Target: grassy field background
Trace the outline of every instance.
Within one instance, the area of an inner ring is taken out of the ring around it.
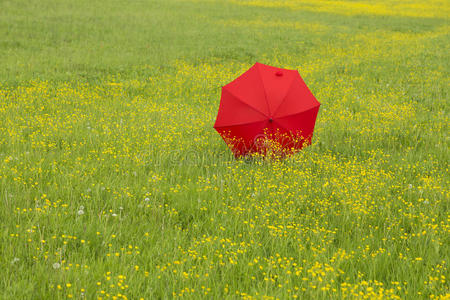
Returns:
[[[0,299],[60,299],[64,298],[165,299],[174,297],[228,299],[327,299],[353,298],[449,299],[449,174],[448,170],[449,6],[449,1],[353,1],[271,0],[59,1],[0,1],[0,194]],[[222,87],[257,62],[298,70],[321,104],[312,146],[283,161],[235,160],[213,127]]]

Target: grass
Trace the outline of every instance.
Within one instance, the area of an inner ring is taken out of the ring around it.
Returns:
[[[356,298],[449,299],[449,225],[448,127],[449,45],[448,2],[433,0],[426,7],[420,2],[370,1],[209,1],[44,1],[0,1],[0,221],[0,299],[124,298],[139,299],[189,298],[324,299]],[[284,161],[235,160],[219,136],[212,128],[220,99],[220,88],[257,62],[298,70],[321,104],[312,145]]]

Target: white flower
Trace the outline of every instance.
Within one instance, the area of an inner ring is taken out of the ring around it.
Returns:
[[[112,215],[113,217],[117,217],[117,214],[113,213]]]
[[[408,187],[410,189],[412,189],[413,185],[412,187],[412,184],[409,184]]]
[[[81,209],[76,213],[80,216],[84,214],[84,210],[81,210]]]
[[[56,263],[53,264],[53,268],[55,269],[59,269],[60,268],[60,264],[56,262]]]
[[[150,200],[148,197],[144,199],[145,202],[149,202]]]
[[[426,200],[422,203],[427,204],[429,204],[429,202],[430,201]]]
[[[79,209],[80,210],[84,210],[84,206],[80,206]]]
[[[11,264],[13,264],[19,261],[20,259],[16,257],[14,257],[14,258],[11,262]]]
[[[123,207],[119,207],[119,210],[123,210]]]

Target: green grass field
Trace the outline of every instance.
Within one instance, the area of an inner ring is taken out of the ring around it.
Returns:
[[[1,0],[0,7],[0,299],[163,299],[183,297],[189,299],[367,299],[449,299],[450,227],[449,194],[449,129],[450,9],[449,0],[415,1],[211,0],[73,1]],[[222,139],[212,128],[219,105],[221,88],[256,62],[298,70],[321,104],[312,145],[286,160],[235,160]]]

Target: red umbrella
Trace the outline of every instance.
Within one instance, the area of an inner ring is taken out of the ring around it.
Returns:
[[[291,153],[302,148],[305,144],[310,144],[317,115],[320,105],[306,85],[297,70],[283,69],[257,63],[236,79],[223,87],[219,109],[214,127],[222,137],[237,157],[253,153],[265,154],[269,149],[273,152]]]

